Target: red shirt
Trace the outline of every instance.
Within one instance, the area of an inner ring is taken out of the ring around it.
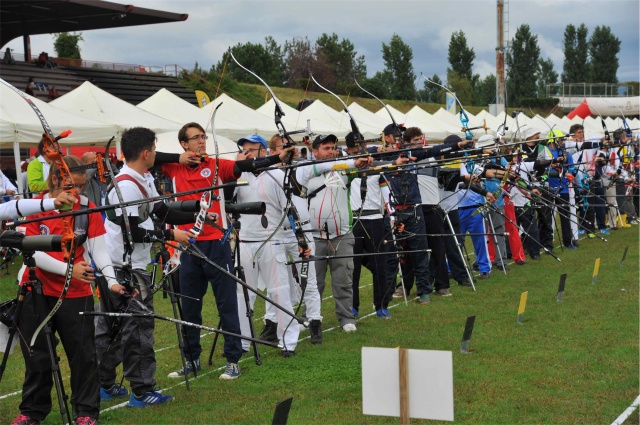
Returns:
[[[189,165],[173,164],[162,164],[162,172],[173,180],[175,194],[176,193],[213,186],[220,183],[214,183],[213,179],[215,171],[215,158],[205,158],[197,167],[193,168]],[[239,177],[234,174],[234,170],[235,160],[219,159],[219,163],[218,180],[224,183],[235,180]],[[202,241],[211,240],[220,240],[223,236],[222,232],[212,226],[205,224],[203,229],[197,239]],[[194,193],[194,194],[183,196],[178,199],[182,200],[200,200],[203,193]],[[221,212],[219,202],[214,201],[209,211],[220,216]],[[195,223],[191,223],[180,227],[183,229],[191,229]],[[218,189],[214,192],[218,195]]]
[[[26,229],[25,236],[46,235],[59,235],[63,233],[63,224],[62,219],[52,219],[44,221],[28,223],[22,227]],[[43,293],[48,296],[60,297],[65,281],[65,276],[53,273],[36,268],[36,274],[38,278],[43,284]],[[87,244],[91,244],[90,238],[98,237],[106,233],[100,213],[93,213],[88,215]],[[72,278],[66,297],[69,298],[79,298],[93,295],[90,284]],[[76,249],[74,264],[85,260],[84,256],[85,250],[84,245],[79,245]],[[50,211],[30,216],[30,218],[42,218],[60,214],[56,211]],[[65,262],[62,252],[47,252],[46,254],[60,261]],[[25,270],[21,283],[28,281],[28,270]],[[73,205],[73,211],[80,209],[80,202]],[[96,205],[89,201],[88,208],[95,208]],[[43,196],[39,196],[34,199],[39,199]]]

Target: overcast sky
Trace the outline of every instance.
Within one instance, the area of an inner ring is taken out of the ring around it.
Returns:
[[[495,71],[495,49],[497,45],[497,0],[348,1],[297,0],[293,1],[206,0],[130,0],[132,5],[189,14],[189,18],[184,22],[104,30],[84,31],[81,52],[83,59],[157,66],[176,64],[191,70],[196,60],[204,70],[218,62],[229,45],[247,42],[262,43],[267,35],[273,36],[279,44],[298,36],[306,36],[313,41],[324,32],[351,40],[358,53],[365,56],[369,78],[384,67],[381,51],[382,42],[387,43],[395,32],[413,49],[413,66],[417,77],[422,71],[427,77],[437,73],[444,81],[446,75],[448,42],[453,31],[465,31],[469,45],[477,53],[473,71],[483,77]],[[618,75],[618,81],[640,81],[639,60],[639,32],[640,2],[636,0],[510,0],[508,7],[508,30],[511,39],[521,24],[528,24],[537,36],[542,58],[552,58],[557,73],[562,74],[563,56],[563,33],[567,24],[579,25],[585,22],[591,35],[597,25],[608,25],[621,41]],[[52,35],[31,36],[32,55],[44,50],[54,54]],[[23,51],[21,38],[8,44],[18,53]]]

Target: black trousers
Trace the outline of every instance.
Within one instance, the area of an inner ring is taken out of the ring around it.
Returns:
[[[79,316],[80,311],[93,311],[93,297],[83,297],[79,298],[65,298],[61,306],[51,320],[52,332],[57,333],[59,337],[69,361],[71,390],[71,400],[73,417],[88,416],[97,419],[99,415],[100,398],[99,393],[99,383],[96,374],[97,367],[93,316]],[[35,296],[36,305],[34,310],[33,294],[29,291],[24,300],[19,320],[20,343],[25,362],[25,375],[22,391],[22,400],[19,407],[21,413],[42,422],[52,409],[51,393],[53,385],[51,363],[44,331],[40,332],[33,347],[27,347],[35,330],[58,300],[58,297]]]
[[[385,252],[386,247],[382,240],[385,238],[383,218],[378,219],[360,219],[354,224],[353,233],[355,239],[354,254]],[[383,308],[387,308],[389,302],[388,297],[390,290],[390,286],[386,274],[386,255],[376,255],[366,258],[367,268],[371,269],[373,280],[373,302],[376,310]],[[353,308],[359,310],[360,303],[359,294],[359,283],[362,265],[365,257],[361,256],[354,257],[353,286]]]
[[[523,244],[530,256],[536,256],[540,255],[539,237],[537,220],[532,207],[516,207],[516,212],[517,224],[522,227],[525,233],[523,235]]]
[[[444,219],[443,212],[439,207],[432,205],[422,205],[428,246],[431,250],[429,265],[430,274],[433,278],[436,290],[443,289],[447,289],[450,287],[449,283],[448,272],[446,264],[446,249],[444,236],[433,236],[436,235],[441,235],[445,234],[443,221]]]
[[[549,188],[540,188],[541,195],[544,205],[541,205],[538,210],[538,224],[537,224],[540,243],[546,248],[550,250],[554,249],[553,240],[553,223],[552,219],[553,207],[555,203],[553,193]]]
[[[468,276],[466,272],[466,268],[463,257],[458,249],[459,245],[461,250],[465,239],[461,236],[455,236],[454,234],[460,234],[460,222],[457,209],[449,211],[447,214],[451,223],[451,227],[445,218],[444,228],[445,232],[452,235],[445,237],[445,247],[447,260],[453,277],[458,283],[468,281]]]

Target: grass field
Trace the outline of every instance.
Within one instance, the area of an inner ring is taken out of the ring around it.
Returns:
[[[338,328],[333,312],[333,303],[326,293],[323,303],[324,343],[313,347],[307,339],[300,342],[294,358],[282,359],[276,349],[261,349],[263,365],[257,366],[251,357],[241,360],[242,377],[234,381],[218,380],[224,361],[217,348],[213,367],[206,366],[203,356],[203,373],[191,383],[191,391],[187,392],[185,386],[166,376],[180,365],[173,323],[156,323],[157,375],[158,385],[176,398],[171,404],[145,409],[128,409],[116,400],[103,405],[100,422],[117,424],[270,424],[275,404],[290,396],[294,397],[289,424],[366,424],[399,423],[398,418],[363,416],[362,410],[361,346],[372,346],[453,351],[455,422],[463,424],[597,424],[612,423],[639,395],[639,252],[638,227],[612,232],[608,244],[598,240],[582,240],[577,251],[556,251],[562,261],[558,262],[548,256],[524,266],[511,265],[507,276],[494,270],[489,281],[480,281],[475,293],[470,288],[452,287],[453,297],[434,299],[429,306],[393,302],[391,320],[379,320],[367,305],[372,295],[370,274],[364,272],[361,284],[362,309],[357,332],[348,335]],[[23,373],[23,359],[17,352],[10,356],[6,375],[0,385],[0,422],[7,423],[17,414]],[[477,315],[470,354],[461,354],[459,348],[466,317]],[[10,298],[15,292],[11,276],[0,280],[0,301]],[[210,293],[206,300],[205,324],[215,326],[218,320]],[[518,304],[522,291],[528,291],[528,302],[522,325],[516,323]],[[563,302],[555,301],[561,273],[568,273]],[[169,300],[158,297],[156,303],[158,314],[172,315]],[[594,261],[598,256],[601,260],[597,284],[591,284]],[[56,407],[44,423],[61,423]],[[203,346],[210,347],[214,336],[203,334]],[[637,409],[625,423],[637,424],[639,420]],[[63,375],[68,378],[67,358],[62,354]],[[625,247],[630,247],[625,262],[619,264]],[[258,306],[257,317],[265,308]]]

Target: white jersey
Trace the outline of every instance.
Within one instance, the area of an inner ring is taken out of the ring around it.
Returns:
[[[351,181],[350,202],[352,212],[354,219],[359,217],[362,220],[366,220],[379,219],[383,218],[383,214],[386,202],[388,204],[388,189],[386,181],[379,174],[368,176],[366,180],[366,197],[362,206],[362,178],[356,178]],[[379,213],[372,213],[377,210]]]
[[[145,195],[134,182],[126,180],[119,181],[118,183],[124,202],[140,200],[145,198],[158,196],[153,177],[148,172],[142,175],[130,168],[125,164],[118,175],[126,174],[132,177],[144,188],[147,193]],[[105,220],[105,228],[107,232],[105,236],[106,245],[114,265],[122,267],[124,250],[124,242],[121,225]],[[150,253],[152,242],[147,243],[134,243],[133,251],[131,257],[132,268],[145,270],[150,261]],[[115,204],[120,203],[116,190],[112,188],[107,195],[109,204]],[[147,230],[154,230],[154,225],[152,220],[149,216],[146,220],[138,224],[140,228]],[[139,205],[127,206],[126,211],[129,216],[139,217]],[[114,211],[117,217],[122,216],[122,209],[117,207]],[[149,211],[153,210],[154,203],[148,205]]]
[[[265,216],[268,224],[263,226],[263,216],[255,215],[241,214],[241,223],[240,236],[241,240],[249,242],[259,242],[264,241],[272,235],[280,223],[284,223],[283,219],[287,203],[286,197],[282,187],[284,179],[284,172],[280,170],[269,170],[256,175],[250,172],[242,173],[241,179],[248,181],[249,185],[237,187],[236,191],[238,203],[253,202],[264,202],[266,206]],[[284,237],[282,225],[271,240],[282,241]]]
[[[354,160],[323,163],[300,167],[296,171],[296,178],[299,183],[307,188],[307,196],[315,192],[315,196],[308,199],[311,225],[314,230],[313,236],[319,238],[326,238],[328,233],[329,239],[349,233],[351,226],[352,217],[350,205],[349,179],[341,174],[340,170],[354,167]]]

